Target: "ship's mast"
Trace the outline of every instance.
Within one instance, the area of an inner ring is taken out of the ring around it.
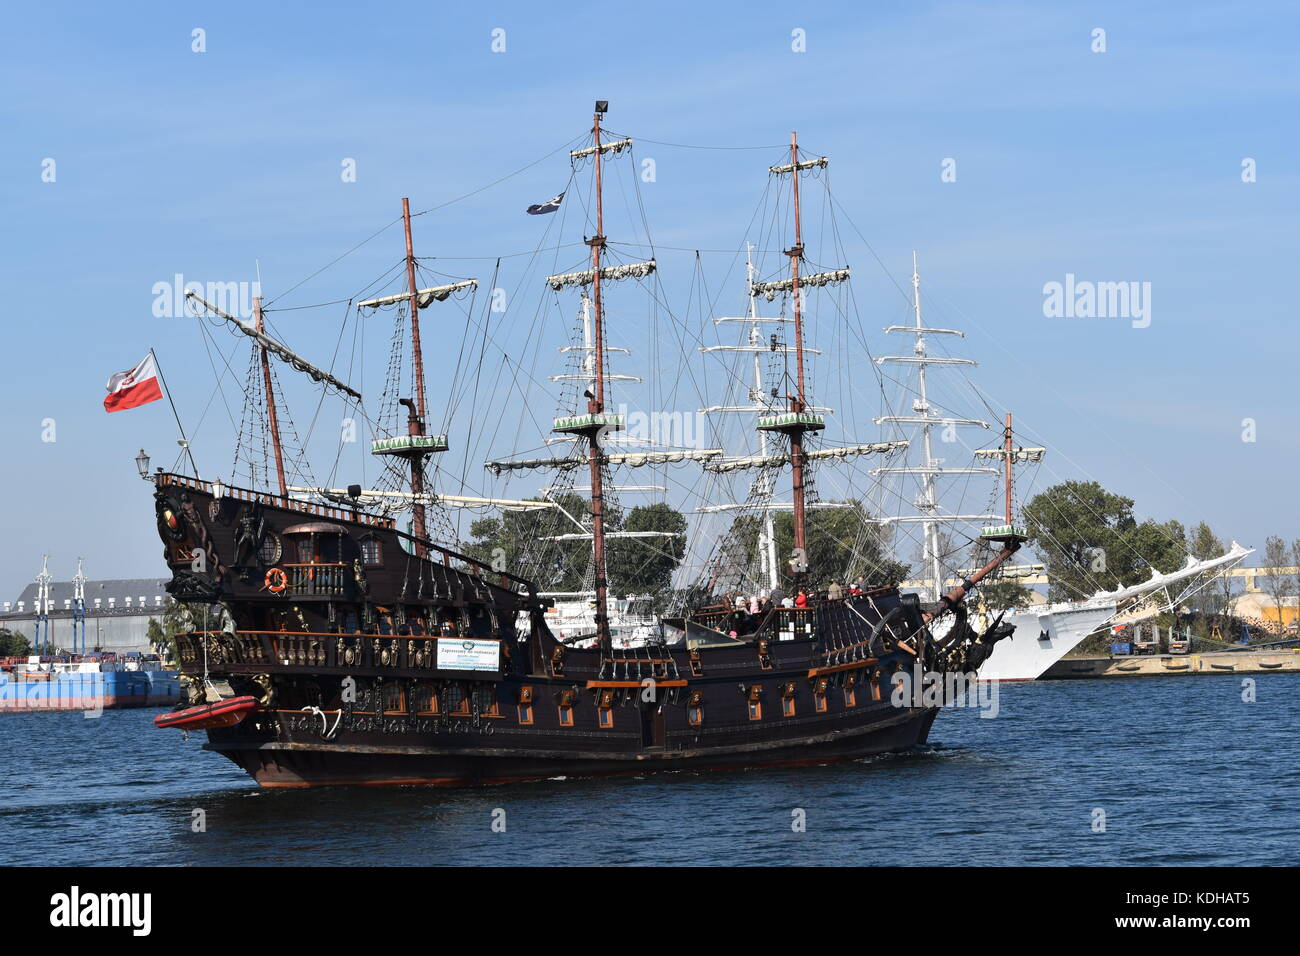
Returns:
[[[1012,415],[1008,412],[1005,417],[1004,439],[1005,459],[1005,521],[1009,526],[1012,522],[1013,458],[1014,460],[1012,422]]]
[[[287,498],[287,486],[284,469],[283,456],[277,411],[266,345],[259,341],[258,345],[267,407],[269,427],[273,450],[279,489],[281,498]],[[265,335],[264,318],[260,296],[253,298],[254,328],[257,333]]]
[[[917,366],[917,388],[912,403],[912,415],[888,415],[875,418],[876,424],[889,423],[920,425],[922,459],[917,466],[875,468],[873,475],[897,474],[919,476],[921,493],[914,503],[919,514],[883,519],[889,522],[920,522],[922,526],[922,563],[929,580],[928,596],[937,601],[943,597],[943,574],[940,531],[942,524],[997,520],[997,514],[940,515],[937,482],[943,476],[970,475],[999,475],[999,469],[987,467],[943,467],[943,459],[934,458],[933,428],[979,427],[987,429],[991,426],[985,420],[936,415],[928,396],[927,369],[931,366],[975,366],[974,360],[931,355],[927,348],[926,335],[949,335],[965,337],[961,330],[928,327],[924,324],[921,307],[919,266],[914,250],[912,281],[914,322],[908,325],[888,326],[886,333],[899,332],[914,335],[912,354],[907,356],[882,356],[875,359],[878,364],[891,363],[911,364]]]
[[[52,653],[53,645],[49,613],[50,609],[50,585],[52,578],[48,571],[48,555],[44,555],[41,571],[35,579],[38,586],[36,604],[36,651],[39,656],[43,647],[48,648]],[[42,639],[42,627],[44,635]]]
[[[587,240],[592,252],[592,299],[594,396],[588,399],[588,414],[598,415],[604,412],[603,315],[601,281],[601,254],[606,242],[603,229],[603,217],[601,128],[602,104],[598,103],[593,115],[596,222],[596,235]],[[608,652],[612,646],[608,622],[608,601],[606,568],[603,481],[600,455],[599,430],[593,429],[588,434],[589,446],[588,453],[591,487],[593,562],[595,597],[595,623],[599,645],[603,652]]]
[[[86,650],[85,635],[85,587],[86,579],[83,569],[83,559],[79,556],[77,573],[72,582],[74,590],[72,605],[73,617],[73,651],[84,654]]]
[[[402,200],[402,214],[405,238],[412,351],[412,372],[415,395],[414,405],[404,402],[408,409],[408,436],[422,436],[425,432],[426,410],[426,394],[419,324],[419,307],[409,201],[405,196]],[[424,499],[424,455],[416,453],[409,456],[413,500],[412,523],[416,554],[423,557],[426,552],[427,523]]]
[[[806,488],[806,468],[810,453],[804,449],[804,434],[825,428],[824,417],[807,404],[804,349],[802,287],[837,284],[849,279],[849,268],[805,276],[800,271],[803,252],[799,172],[828,166],[826,157],[800,161],[796,134],[791,132],[790,163],[769,167],[770,174],[792,174],[794,245],[784,253],[790,258],[790,277],[770,282],[757,282],[751,259],[748,264],[750,308],[746,319],[720,318],[714,321],[748,321],[751,325],[749,346],[711,346],[700,351],[747,351],[755,353],[755,385],[751,404],[759,406],[762,401],[762,377],[757,355],[764,350],[759,344],[758,323],[774,321],[792,321],[795,327],[794,349],[773,344],[771,352],[795,352],[795,393],[786,395],[786,411],[770,407],[766,415],[760,413],[756,426],[762,436],[758,454],[748,459],[729,459],[704,464],[707,470],[722,471],[791,463],[792,471],[793,550],[789,567],[797,587],[807,569]],[[758,317],[754,300],[761,294],[770,301],[781,292],[789,292],[793,300],[792,320],[765,319]],[[769,580],[774,588],[777,580],[771,517],[772,505],[765,505],[764,533]],[[791,448],[789,455],[769,455],[766,431],[787,434]],[[869,454],[886,450],[883,445],[843,448],[844,454]],[[770,478],[762,477],[758,490],[761,495],[771,494]],[[748,411],[748,407],[720,406],[705,411]],[[701,510],[731,510],[736,506],[726,505]]]
[[[795,242],[791,249],[787,250],[790,259],[797,374],[797,396],[790,397],[790,412],[797,414],[802,413],[806,407],[802,330],[802,308],[799,279],[799,264],[803,255],[799,182],[800,165],[798,158],[797,135],[792,130],[790,151],[791,159]],[[793,546],[797,556],[806,557],[805,482],[803,448],[803,430],[794,427],[790,432],[792,472]],[[796,582],[801,571],[796,567]]]
[[[760,543],[761,561],[768,580],[769,594],[777,588],[779,581],[776,558],[773,512],[771,508],[764,508],[762,539]],[[756,274],[752,259],[753,244],[746,243],[746,268],[749,310],[748,314],[751,324],[749,339],[751,346],[758,347],[761,341],[759,318],[757,311],[757,296],[754,290]],[[755,351],[753,358],[754,384],[751,400],[760,410],[766,410],[766,405],[763,401],[763,380],[760,353]],[[772,477],[765,469],[761,474],[760,499],[766,502],[771,500],[773,488]],[[759,430],[757,454],[765,458],[769,453],[769,441],[768,432]]]
[[[922,425],[924,468],[921,499],[918,503],[923,514],[930,520],[923,521],[923,565],[927,568],[932,584],[932,598],[938,599],[942,586],[938,534],[938,525],[933,519],[937,506],[934,469],[938,463],[933,459],[931,430],[933,422],[928,418],[930,409],[926,387],[926,365],[921,363],[918,367],[918,397],[922,416],[926,419]],[[916,333],[914,355],[924,359],[926,351],[920,299],[920,282],[916,253],[914,249],[912,282],[913,288],[913,305]]]

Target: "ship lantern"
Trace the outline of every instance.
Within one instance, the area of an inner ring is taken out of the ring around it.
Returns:
[[[142,448],[135,460],[139,474],[142,478],[147,479],[149,475],[150,458]]]

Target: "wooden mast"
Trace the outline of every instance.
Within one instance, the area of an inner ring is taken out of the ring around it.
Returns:
[[[594,396],[588,399],[588,413],[595,416],[604,411],[603,315],[600,275],[602,250],[605,244],[603,231],[602,158],[600,125],[602,110],[598,101],[594,114],[593,130],[595,151],[596,235],[586,241],[592,250],[593,286],[594,359]],[[612,648],[607,609],[608,603],[606,569],[603,488],[599,439],[599,429],[589,432],[589,453],[595,597],[595,622],[599,646],[605,654]]]
[[[1005,470],[1005,520],[1008,525],[1012,525],[1012,486],[1013,476],[1012,415],[1008,412],[1005,417],[1004,442]]]
[[[923,614],[923,619],[928,623],[957,605],[972,588],[1002,565],[1020,548],[1022,540],[1013,523],[1012,501],[1013,463],[1016,452],[1013,445],[1012,414],[1006,413],[1004,421],[1004,439],[1002,452],[1005,468],[1005,512],[1006,532],[995,535],[992,540],[1003,540],[1003,549],[974,574],[946,594],[940,596],[936,610]]]
[[[790,412],[801,413],[806,409],[802,331],[802,316],[799,277],[799,266],[803,253],[799,188],[799,164],[796,132],[791,132],[791,153],[795,242],[787,253],[790,258],[797,372],[797,396],[790,396]],[[805,481],[802,430],[794,427],[790,432],[792,472],[793,546],[798,557],[806,561]],[[796,583],[800,575],[796,572]]]
[[[409,201],[405,196],[402,200],[402,216],[404,224],[412,349],[412,370],[415,398],[413,404],[409,399],[400,402],[408,408],[408,435],[421,436],[425,433],[426,410],[426,393],[419,325],[419,309]],[[411,473],[411,489],[413,497],[412,515],[416,554],[423,557],[426,553],[425,541],[427,536],[426,508],[422,498],[424,491],[423,471],[424,455],[416,449],[409,457]]]
[[[258,343],[272,444],[279,488],[280,498],[287,498],[287,485],[284,471],[282,447],[273,388],[266,345]],[[264,319],[260,296],[253,299],[255,328],[258,333],[264,334]]]

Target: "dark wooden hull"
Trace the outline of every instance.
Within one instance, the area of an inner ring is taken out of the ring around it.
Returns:
[[[412,555],[391,522],[374,516],[212,486],[190,478],[159,475],[155,505],[174,597],[201,611],[202,629],[176,636],[181,666],[193,689],[217,680],[226,695],[255,697],[258,707],[235,726],[209,729],[207,748],[225,755],[266,787],[342,784],[472,786],[551,778],[719,770],[829,763],[900,750],[925,742],[937,710],[917,697],[897,706],[890,701],[896,672],[951,667],[951,654],[932,643],[915,599],[888,587],[804,609],[772,609],[751,620],[733,609],[702,610],[689,618],[695,643],[602,652],[565,647],[551,634],[533,584],[423,542]]]
[[[474,787],[553,779],[683,772],[729,771],[786,766],[815,766],[901,751],[926,743],[937,709],[897,710],[886,704],[879,708],[877,718],[848,728],[762,745],[685,749],[678,751],[645,750],[616,756],[609,753],[548,751],[543,748],[484,746],[482,741],[429,740],[421,744],[333,744],[310,740],[239,744],[215,737],[205,747],[224,754],[264,787],[300,787],[342,785]]]

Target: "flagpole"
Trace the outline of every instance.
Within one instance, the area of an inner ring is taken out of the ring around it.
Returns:
[[[186,435],[168,386],[161,370],[161,366],[154,351],[151,346],[150,354],[153,358],[155,366],[158,372],[160,382],[167,397],[183,442],[186,454],[189,458],[196,478],[201,477],[192,453],[189,441]]]

